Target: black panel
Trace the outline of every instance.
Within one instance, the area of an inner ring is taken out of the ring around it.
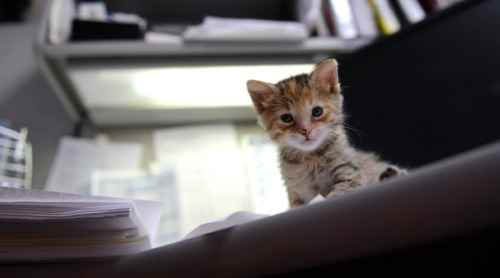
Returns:
[[[347,122],[360,131],[349,134],[353,143],[361,148],[379,152],[385,158],[404,165],[414,167],[440,159],[495,140],[500,138],[500,39],[498,32],[500,25],[500,1],[478,1],[472,0],[453,7],[391,37],[382,40],[362,50],[338,58],[341,83],[345,97],[345,107],[349,116]]]
[[[498,263],[500,256],[498,249],[500,245],[499,230],[498,227],[459,237],[452,237],[439,241],[424,244],[389,252],[384,252],[375,255],[357,259],[348,260],[334,264],[321,266],[274,276],[277,277],[358,277],[367,276],[376,277],[382,275],[382,277],[498,277],[500,270]]]
[[[108,10],[114,12],[119,11],[135,13],[147,19],[149,23],[155,24],[166,23],[198,24],[202,22],[203,18],[208,15],[213,16],[240,18],[252,18],[278,20],[293,20],[293,13],[294,1],[284,0],[277,1],[259,0],[232,1],[230,0],[212,0],[208,1],[202,0],[171,0],[167,1],[161,0],[105,0]]]

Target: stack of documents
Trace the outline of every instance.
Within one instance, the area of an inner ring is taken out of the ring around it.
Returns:
[[[189,26],[185,31],[183,36],[186,41],[278,41],[282,42],[299,41],[303,41],[308,38],[309,33],[304,24],[297,22],[291,22],[267,20],[249,19],[223,18],[206,16],[202,24],[194,26]]]
[[[61,261],[104,258],[136,253],[151,248],[151,239],[158,224],[161,213],[161,203],[112,198],[96,197],[81,195],[12,188],[0,188],[0,262],[8,262]]]

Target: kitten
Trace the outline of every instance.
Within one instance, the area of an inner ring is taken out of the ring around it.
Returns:
[[[318,194],[328,197],[332,197],[360,186],[375,183],[388,178],[407,173],[404,169],[379,160],[377,156],[373,154],[357,150],[350,145],[344,129],[344,115],[342,111],[343,96],[340,91],[340,86],[337,73],[337,64],[334,58],[323,62],[310,74],[297,75],[273,84],[252,80],[247,81],[247,88],[259,116],[259,120],[270,136],[279,146],[279,152],[281,171],[287,188],[288,198],[291,207],[306,204]]]

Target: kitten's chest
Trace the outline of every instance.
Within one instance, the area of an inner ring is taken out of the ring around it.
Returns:
[[[333,178],[329,175],[334,163],[332,161],[314,160],[309,160],[296,164],[292,164],[282,161],[281,163],[282,173],[286,186],[295,191],[300,191],[302,195],[306,195],[313,197],[319,193],[325,196],[331,191],[333,184]]]

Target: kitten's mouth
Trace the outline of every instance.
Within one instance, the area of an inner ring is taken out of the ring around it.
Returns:
[[[317,140],[310,138],[306,137],[300,144],[305,145],[310,145],[315,144],[313,143]]]
[[[319,140],[321,139],[315,136],[302,136],[294,139],[295,142],[293,144],[300,149],[307,151],[309,151],[315,149],[320,141]]]

